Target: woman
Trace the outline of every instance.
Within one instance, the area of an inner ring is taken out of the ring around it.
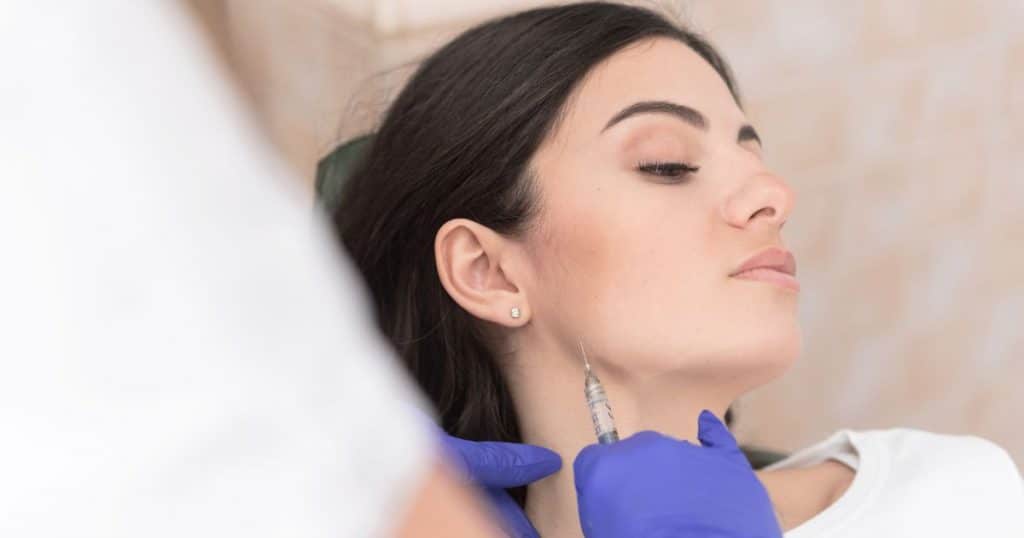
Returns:
[[[729,69],[711,46],[697,36],[644,9],[604,3],[587,3],[526,11],[470,29],[427,59],[390,107],[367,154],[348,183],[334,217],[338,233],[370,285],[381,327],[441,414],[444,430],[464,439],[524,442],[549,447],[569,461],[595,438],[582,397],[581,342],[607,390],[622,437],[648,429],[697,442],[697,417],[704,408],[721,417],[736,398],[781,376],[800,353],[795,262],[783,245],[781,231],[795,204],[792,189],[764,163],[759,135],[746,119]],[[1003,531],[1013,524],[1022,498],[1019,475],[1004,451],[985,440],[906,431],[842,432],[758,473],[789,536],[859,536],[900,529],[899,535],[978,531],[979,521]],[[568,467],[528,487],[524,510],[543,537],[580,536],[572,469]]]

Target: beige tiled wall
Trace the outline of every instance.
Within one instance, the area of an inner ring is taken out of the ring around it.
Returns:
[[[740,401],[738,431],[743,439],[789,450],[814,441],[841,427],[866,428],[905,426],[986,436],[1004,445],[1024,465],[1024,250],[1024,2],[1017,0],[863,0],[708,0],[675,2],[640,2],[679,13],[720,47],[737,72],[750,114],[765,138],[768,159],[797,189],[800,206],[786,229],[788,242],[800,257],[806,352],[788,376]],[[311,178],[316,158],[340,139],[369,128],[415,60],[482,17],[541,2],[508,0],[485,9],[471,0],[444,0],[429,10],[413,10],[399,0],[383,0],[354,9],[342,5],[356,0],[258,1],[226,0],[231,48],[270,125],[307,178]]]

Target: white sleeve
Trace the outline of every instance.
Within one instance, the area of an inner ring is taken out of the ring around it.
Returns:
[[[978,504],[985,513],[979,515],[980,524],[991,527],[993,533],[1008,536],[1024,536],[1024,483],[1019,470],[1008,452],[996,443],[977,436],[963,436],[964,442],[973,444],[971,452],[964,454],[960,462],[965,472],[958,486],[968,496],[977,500]]]
[[[409,405],[424,405],[375,331],[356,274],[334,249],[326,225],[299,193],[297,184],[252,127],[177,3],[100,1],[84,3],[5,2],[0,8],[0,194],[0,327],[0,536],[136,536],[357,537],[385,535],[418,486],[434,449],[420,422],[408,414]]]

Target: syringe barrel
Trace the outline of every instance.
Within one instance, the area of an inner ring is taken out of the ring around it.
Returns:
[[[619,440],[613,417],[606,393],[595,375],[587,375],[585,386],[585,396],[597,437],[600,444],[608,444]]]

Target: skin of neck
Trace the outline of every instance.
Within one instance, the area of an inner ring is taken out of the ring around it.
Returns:
[[[583,390],[585,371],[581,356],[574,356],[555,346],[545,346],[543,351],[518,353],[507,372],[524,442],[549,448],[560,454],[564,463],[560,471],[529,486],[525,512],[540,534],[546,538],[581,537],[582,533],[579,521],[573,472],[574,457],[586,446],[597,442]],[[695,378],[692,372],[664,372],[637,374],[622,371],[590,356],[591,365],[606,390],[620,438],[624,439],[640,431],[652,430],[699,445],[697,419],[702,409],[708,409],[721,419],[731,403],[745,389],[730,385],[729,377]]]

